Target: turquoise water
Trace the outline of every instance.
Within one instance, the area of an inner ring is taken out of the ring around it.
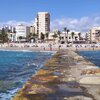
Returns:
[[[13,96],[16,91],[20,89],[25,82],[38,70],[42,67],[45,61],[46,60],[50,58],[52,54],[53,53],[47,52],[27,52],[11,51],[0,51],[0,100],[11,100],[11,96]]]
[[[100,51],[82,51],[78,52],[78,53],[85,58],[93,63],[97,66],[100,67]]]

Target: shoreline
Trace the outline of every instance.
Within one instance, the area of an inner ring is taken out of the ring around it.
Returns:
[[[56,50],[52,51],[48,50],[37,50],[31,49],[27,48],[29,49],[23,48],[25,49],[20,48],[22,49],[16,48],[0,48],[0,51],[11,51],[24,52],[47,52],[56,53]]]
[[[0,49],[0,51],[7,51],[20,52],[38,52],[51,53],[56,53],[56,51],[37,51],[25,50],[11,50],[7,49],[9,50],[4,49]]]
[[[42,68],[33,76],[28,80],[21,90],[16,94],[12,100],[33,100],[34,97],[34,100],[57,100],[58,97],[59,99],[60,100],[72,100],[76,99],[89,100],[99,100],[99,94],[98,94],[100,91],[99,86],[100,88],[100,72],[97,72],[97,70],[100,70],[99,68],[98,68],[92,63],[88,61],[78,54],[74,52],[69,50],[65,51],[66,50],[61,50],[55,54],[50,60],[46,61],[43,68]],[[94,81],[95,79],[95,83]],[[86,81],[87,80],[89,81]],[[85,99],[82,99],[83,98]]]
[[[47,43],[7,43],[9,44],[6,43],[4,44],[0,44],[0,49],[4,49],[7,50],[5,49],[10,50],[16,50],[21,51],[19,50],[33,51],[39,51],[37,52],[44,51],[57,51],[63,49],[71,50],[76,51],[96,51],[100,50],[100,44],[61,44],[51,43],[53,44]]]
[[[3,47],[1,48],[0,46],[0,51],[12,51],[25,52],[50,52],[55,53],[60,50],[64,50],[62,48],[58,49],[59,48],[54,48],[51,50],[48,48],[47,47],[44,51],[43,48],[29,48],[31,47],[27,48],[20,48],[16,47],[18,48],[12,47]],[[68,47],[69,48],[63,48],[66,50],[70,50],[75,52],[82,51],[100,51],[100,48],[93,49],[91,48],[92,49],[88,48],[78,48],[76,51],[76,48],[72,48]]]

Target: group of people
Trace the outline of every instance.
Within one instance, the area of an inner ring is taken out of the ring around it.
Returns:
[[[20,48],[24,49],[29,48],[34,48],[32,49],[36,48],[40,50],[45,50],[43,51],[47,50],[51,50],[50,51],[54,50],[65,49],[71,49],[69,48],[78,50],[81,49],[89,49],[89,48],[94,50],[96,48],[100,49],[98,48],[100,48],[100,44],[60,44],[54,43],[56,44],[50,43],[33,43],[35,44],[31,43],[8,43],[10,44],[4,43],[6,44],[0,44],[0,48],[8,48],[6,47],[11,48],[18,48],[16,49]]]

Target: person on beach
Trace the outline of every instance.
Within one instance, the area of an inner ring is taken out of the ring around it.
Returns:
[[[45,47],[43,47],[44,52],[45,51]]]
[[[49,44],[50,50],[51,52],[52,50],[52,44]]]
[[[61,46],[60,44],[59,47],[59,51],[61,47]]]

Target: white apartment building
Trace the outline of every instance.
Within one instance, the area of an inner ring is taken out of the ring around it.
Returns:
[[[79,41],[81,39],[79,38],[79,34],[80,32],[76,32],[76,31],[70,31],[70,32],[68,32],[68,35],[67,32],[66,33],[65,32],[62,32],[62,34],[61,34],[61,41],[67,41],[67,42],[71,43],[76,41]],[[72,32],[73,32],[73,36],[72,36]],[[65,34],[66,34],[66,35]],[[65,37],[66,36],[66,37]]]
[[[5,32],[13,32],[11,33],[15,32],[15,27],[8,25],[7,25],[3,27],[5,30]]]
[[[34,26],[35,28],[35,34],[39,34],[37,32],[37,18],[35,18]]]
[[[34,31],[38,34],[38,38],[41,38],[41,33],[45,34],[50,32],[50,14],[47,12],[38,12],[37,17],[35,20],[35,27],[36,31]]]
[[[30,32],[30,28],[29,27],[22,24],[20,24],[16,26],[16,41],[19,41],[21,37],[24,42],[26,40],[26,38]]]
[[[70,31],[70,32],[68,32],[68,35],[67,32],[66,33],[64,31],[63,32],[61,32],[60,36],[57,34],[57,31],[54,31],[54,32],[50,32],[49,37],[48,39],[55,40],[56,43],[66,43],[67,41],[68,43],[75,43],[75,42],[80,42],[80,35],[79,34],[80,32],[76,32],[76,31]],[[56,38],[53,37],[54,36],[54,34],[57,34],[57,37]],[[73,32],[73,36],[72,36],[72,32]],[[66,35],[65,35],[66,34]]]
[[[14,42],[16,38],[14,37],[16,37],[16,33],[12,32],[7,32],[9,41],[12,42]]]

